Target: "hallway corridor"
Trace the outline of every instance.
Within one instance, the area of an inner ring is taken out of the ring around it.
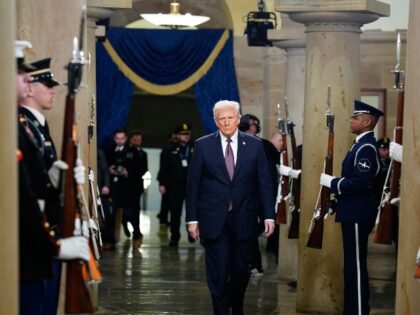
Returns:
[[[168,240],[169,232],[167,226],[160,226],[156,217],[157,211],[141,210],[141,230],[144,235],[144,241],[139,253],[133,254],[131,250],[131,242],[123,236],[115,251],[106,251],[100,263],[103,276],[103,281],[99,285],[99,310],[94,314],[103,315],[119,314],[124,315],[173,315],[177,314],[200,315],[212,314],[211,299],[205,282],[204,253],[203,249],[198,243],[192,244],[187,242],[186,232],[182,231],[182,236],[179,248],[172,248],[168,246]],[[265,255],[264,247],[265,240],[261,239],[264,273],[263,277],[252,277],[247,291],[244,310],[246,315],[278,314],[287,315],[295,314],[296,289],[291,288],[283,281],[277,281],[277,271],[274,257]],[[395,275],[394,270],[395,259],[389,252],[374,247],[369,256],[371,287],[371,314],[394,314]]]

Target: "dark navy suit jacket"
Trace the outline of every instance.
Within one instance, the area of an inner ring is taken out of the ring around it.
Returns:
[[[274,207],[273,191],[268,164],[262,143],[258,138],[250,136],[238,131],[238,142],[237,157],[233,179],[230,179],[225,163],[220,134],[219,132],[214,133],[196,140],[194,153],[189,170],[187,184],[186,221],[199,221],[200,236],[204,238],[215,239],[222,233],[228,213],[229,205],[232,201],[234,221],[234,232],[237,240],[246,240],[258,238],[258,221],[259,211],[263,211],[260,216],[264,219],[274,219],[275,214]]]
[[[333,179],[331,183],[331,192],[335,193],[337,201],[337,206],[336,221],[341,222],[352,222],[365,223],[374,222],[376,218],[378,206],[374,188],[374,180],[378,173],[380,168],[375,140],[373,132],[369,132],[359,139],[350,149],[342,163],[342,177]]]

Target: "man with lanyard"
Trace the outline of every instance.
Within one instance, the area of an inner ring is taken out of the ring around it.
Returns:
[[[177,247],[180,239],[180,227],[183,204],[186,197],[186,189],[187,175],[189,166],[193,152],[193,147],[190,142],[191,134],[191,126],[187,123],[183,123],[175,129],[174,134],[175,132],[178,142],[162,152],[162,161],[159,180],[159,190],[161,194],[168,194],[170,214],[170,226],[171,236],[169,246],[172,247]],[[188,238],[190,242],[194,242],[194,239],[189,238]]]

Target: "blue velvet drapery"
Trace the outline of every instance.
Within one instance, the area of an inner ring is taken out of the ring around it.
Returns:
[[[143,82],[158,88],[171,86],[182,87],[186,84],[193,83],[200,114],[206,132],[212,132],[216,130],[213,118],[212,109],[215,102],[222,99],[226,99],[239,101],[239,96],[234,65],[232,32],[228,33],[227,40],[221,44],[221,38],[226,34],[224,30],[151,30],[111,28],[107,34],[108,44],[97,43],[97,98],[98,144],[102,146],[110,140],[115,129],[125,126],[131,100],[134,84],[142,88]],[[222,49],[212,58],[217,46]]]

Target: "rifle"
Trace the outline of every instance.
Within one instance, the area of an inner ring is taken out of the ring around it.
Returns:
[[[300,209],[300,179],[295,179],[289,178],[289,188],[291,192],[291,197],[289,203],[289,212],[291,215],[289,230],[288,235],[288,239],[298,239],[299,235]],[[297,151],[296,140],[294,132],[294,128],[295,124],[290,120],[289,121],[287,98],[285,101],[285,110],[286,114],[287,130],[290,138],[292,154],[292,169],[301,169],[301,164],[299,158],[298,160]]]
[[[321,249],[322,247],[323,236],[324,226],[324,220],[329,213],[330,205],[330,188],[326,187],[322,185],[316,202],[314,215],[311,221],[309,232],[309,237],[306,246],[312,248]],[[328,136],[328,141],[327,154],[325,158],[324,165],[324,173],[332,176],[333,168],[333,157],[334,135],[334,116],[331,110],[331,88],[332,87],[328,86],[328,102],[327,100],[328,107],[326,115],[327,117],[327,127],[329,131]],[[321,200],[319,204],[320,198]]]
[[[85,8],[81,20],[79,42],[76,36],[73,40],[73,49],[72,58],[67,67],[68,75],[68,91],[66,98],[62,148],[62,158],[68,165],[68,169],[62,177],[63,225],[63,236],[68,237],[73,236],[74,232],[82,234],[81,209],[78,194],[78,189],[77,184],[74,179],[74,171],[77,155],[77,137],[75,125],[75,100],[82,78],[82,68],[84,61],[84,57],[82,49],[85,24]],[[93,306],[90,294],[85,281],[83,267],[85,263],[78,260],[67,261],[66,276],[65,312],[70,314],[89,313],[93,313]]]
[[[392,243],[392,231],[393,211],[396,211],[395,207],[389,202],[394,198],[398,197],[399,193],[399,184],[401,173],[401,163],[394,160],[391,160],[384,186],[380,203],[378,209],[378,213],[375,224],[375,233],[373,239],[375,243],[391,245]],[[404,86],[401,80],[401,76],[404,72],[400,70],[400,49],[401,43],[400,38],[400,34],[398,34],[397,41],[397,62],[394,70],[392,71],[395,76],[395,83],[394,88],[398,89],[397,113],[396,124],[394,131],[394,142],[402,145],[403,127],[404,95]],[[388,186],[390,172],[391,172],[390,185]]]
[[[285,178],[280,174],[278,189],[277,198],[277,207],[276,220],[276,224],[287,224],[286,200],[288,196],[288,184]],[[282,136],[282,146],[280,154],[280,165],[288,166],[287,144],[286,129],[286,123],[285,119],[281,117],[280,104],[277,105],[278,111],[278,129]]]

